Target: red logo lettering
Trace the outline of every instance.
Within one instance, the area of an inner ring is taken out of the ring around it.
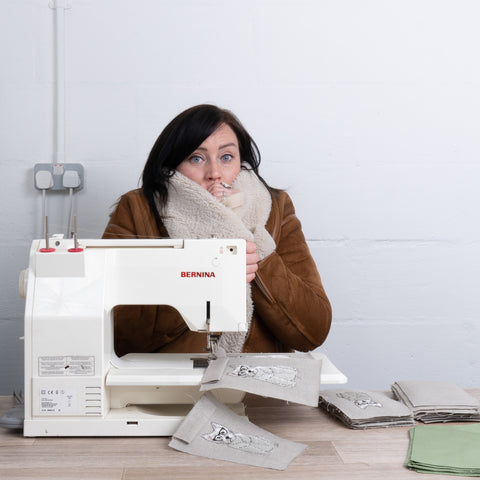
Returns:
[[[182,271],[180,274],[181,277],[192,278],[216,278],[215,274],[212,270],[212,272],[188,272]]]

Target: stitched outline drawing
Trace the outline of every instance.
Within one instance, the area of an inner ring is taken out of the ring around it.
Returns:
[[[240,378],[249,378],[287,388],[292,388],[296,386],[297,373],[298,373],[296,368],[281,365],[277,366],[251,366],[242,364],[235,366],[230,366],[232,370],[228,375]]]
[[[227,427],[212,421],[211,424],[213,430],[209,433],[202,434],[201,437],[205,440],[215,443],[217,445],[235,449],[259,455],[268,455],[279,445],[260,436],[239,433],[235,433]]]
[[[358,407],[362,409],[369,407],[376,407],[381,408],[384,406],[379,402],[375,402],[367,393],[361,392],[343,392],[335,394],[337,397],[342,398],[348,400]]]

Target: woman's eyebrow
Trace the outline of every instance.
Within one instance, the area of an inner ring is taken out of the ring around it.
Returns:
[[[229,143],[228,143],[219,147],[219,149],[222,149],[233,146],[234,147],[238,148],[237,144],[233,142]]]
[[[230,143],[229,143],[219,146],[219,150],[229,147],[233,147],[238,148],[238,146],[236,143],[232,142]],[[204,147],[199,147],[194,151],[199,151],[197,150],[203,151],[207,151],[208,149]]]

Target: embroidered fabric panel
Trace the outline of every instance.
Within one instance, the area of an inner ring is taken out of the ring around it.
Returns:
[[[186,453],[238,463],[281,470],[285,469],[291,462],[295,458],[302,453],[306,446],[301,444],[282,439],[252,424],[247,418],[236,415],[227,407],[215,399],[211,393],[206,393],[195,405],[173,436],[169,446],[175,449]]]
[[[226,388],[240,390],[255,394],[318,407],[318,401],[320,390],[321,361],[308,354],[280,354],[276,355],[230,354],[224,356],[220,353],[217,360],[212,361],[206,371],[202,380],[201,391],[207,391],[219,388]]]
[[[410,425],[414,424],[412,412],[404,405],[400,402],[395,400],[392,395],[388,395],[381,392],[373,392],[357,390],[329,390],[321,393],[319,402],[319,406],[346,424],[349,428],[360,429]]]

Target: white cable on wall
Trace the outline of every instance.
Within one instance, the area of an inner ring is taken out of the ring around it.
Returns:
[[[52,160],[53,163],[65,163],[65,152],[65,10],[70,8],[69,0],[51,0],[49,7],[55,10],[55,78],[56,123],[55,126],[55,151]]]
[[[70,8],[69,0],[51,0],[48,6],[55,11],[55,121],[55,148],[52,160],[53,165],[63,166],[67,160],[66,156],[65,135],[66,128],[65,87],[66,82],[65,75],[65,10]],[[66,170],[63,176],[63,187],[69,190],[69,197],[68,218],[66,230],[67,239],[72,236],[71,227],[71,220],[73,212],[73,189],[80,186],[81,180],[78,175],[77,171]]]

